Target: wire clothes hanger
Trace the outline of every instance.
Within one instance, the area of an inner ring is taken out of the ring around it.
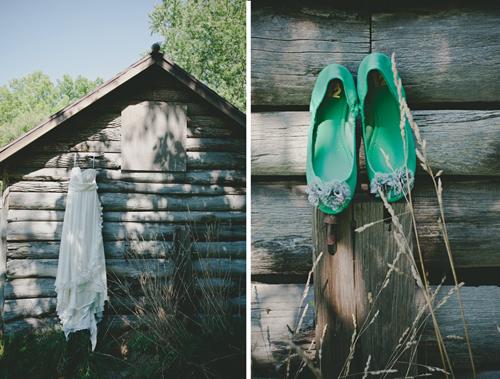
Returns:
[[[76,167],[77,165],[77,153],[74,153],[73,167]],[[92,154],[92,168],[95,169],[95,154]]]

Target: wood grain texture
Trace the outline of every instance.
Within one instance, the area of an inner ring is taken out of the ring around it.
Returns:
[[[196,170],[184,173],[162,173],[140,172],[122,172],[118,170],[97,169],[97,183],[121,181],[134,182],[159,183],[178,183],[208,185],[211,184],[241,184],[245,183],[245,170]],[[14,182],[19,180],[30,181],[69,181],[70,168],[39,168],[27,167],[25,168],[15,168],[11,174],[11,178]]]
[[[114,259],[119,258],[132,258],[136,257],[145,258],[167,258],[170,254],[172,247],[172,241],[167,241],[122,240],[120,241],[104,241],[104,250],[106,258]],[[7,249],[7,257],[10,259],[57,259],[59,254],[60,241],[29,241],[25,242],[9,242]],[[209,242],[194,242],[192,248],[193,253],[196,257],[213,258],[227,258],[244,259],[246,255],[246,245],[245,241],[230,241],[221,242],[211,241]]]
[[[425,103],[496,102],[500,100],[497,84],[500,79],[500,74],[497,68],[500,51],[500,31],[498,27],[500,20],[500,9],[482,9],[478,7],[477,9],[419,10],[407,12],[379,13],[372,14],[372,50],[389,54],[396,53],[398,67],[410,103]]]
[[[252,19],[252,104],[277,107],[304,106],[309,104],[310,94],[319,71],[329,63],[344,64],[354,75],[363,57],[371,51],[380,51],[389,54],[396,53],[399,70],[411,104],[499,102],[500,98],[496,86],[500,76],[496,67],[500,50],[500,32],[496,26],[500,21],[499,9],[483,9],[479,8],[435,10],[426,9],[380,13],[363,16],[353,12],[317,5],[312,9],[275,6],[271,8],[261,4],[253,6]]]
[[[184,195],[189,196],[194,194],[201,195],[245,194],[245,187],[240,186],[234,187],[215,185],[197,185],[177,183],[146,183],[123,181],[118,180],[116,181],[98,183],[98,192],[121,193],[167,194]],[[31,181],[19,181],[14,183],[9,187],[11,192],[46,192],[67,193],[69,182]]]
[[[76,164],[82,168],[92,168],[121,169],[122,157],[120,153],[99,153],[99,154],[84,152],[76,152],[74,153],[41,153],[27,157],[23,160],[20,166],[34,167],[39,168],[72,168],[76,159]],[[187,152],[187,170],[214,169],[245,169],[245,164],[244,153],[236,152]]]
[[[359,339],[358,347],[354,360],[361,369],[371,354],[371,361],[370,366],[372,370],[383,370],[391,358],[393,351],[406,329],[411,327],[416,315],[415,294],[415,279],[412,277],[408,254],[412,254],[413,228],[408,210],[409,206],[404,203],[397,203],[392,205],[401,224],[403,235],[398,234],[409,243],[409,248],[404,250],[398,245],[394,232],[396,227],[388,223],[380,222],[359,233],[354,232],[354,278],[355,292],[354,296],[357,324],[360,329],[365,325],[372,323]],[[380,200],[353,204],[353,216],[356,221],[356,225],[364,225],[379,221],[388,216],[384,214],[384,206]],[[395,271],[390,275],[388,284],[383,288],[383,283],[387,276],[391,264],[395,266]],[[399,361],[410,361],[410,350],[400,356]],[[407,368],[405,364],[395,364],[394,368],[401,372]],[[400,251],[402,254],[396,259]],[[398,272],[405,273],[399,276]],[[375,316],[376,311],[380,312]]]
[[[4,304],[4,318],[6,322],[29,317],[43,317],[49,315],[55,316],[55,312],[57,303],[57,299],[53,297],[49,298],[40,297],[40,298],[6,300]]]
[[[22,278],[10,280],[6,283],[5,290],[5,299],[27,299],[45,297],[56,297],[55,284],[55,278]],[[197,278],[196,285],[200,287],[209,285],[218,289],[229,289],[233,292],[237,293],[241,290],[239,283],[238,278],[220,278]],[[111,279],[108,284],[108,292],[114,295],[124,292],[119,290],[123,288],[125,278],[120,278],[121,284]],[[133,291],[131,291],[133,295],[142,291],[140,285],[132,278],[128,278],[125,285],[132,287]],[[137,292],[135,289],[137,286]]]
[[[291,280],[285,275],[289,272],[299,276],[302,282],[312,266],[311,251],[312,247],[310,217],[312,207],[308,203],[304,185],[300,182],[274,183],[254,183],[252,187],[252,225],[257,225],[252,233],[252,273],[254,280],[262,280],[277,283]],[[459,270],[471,268],[478,269],[500,267],[500,256],[498,249],[500,231],[498,221],[498,215],[500,200],[500,183],[496,180],[484,179],[452,180],[443,178],[445,214],[455,265]],[[448,273],[448,260],[436,220],[438,216],[435,194],[427,182],[418,180],[413,192],[415,213],[426,267],[435,274],[438,281]],[[282,233],[272,233],[281,223],[285,226]],[[289,215],[277,216],[287,212],[285,205],[290,204]],[[356,220],[356,227],[363,226]],[[368,200],[364,195],[360,194],[364,201]],[[292,228],[285,228],[291,222]]]
[[[209,212],[191,211],[193,212],[147,211],[142,212],[140,211],[120,212],[103,212],[103,220],[115,222],[123,221],[128,222],[157,222],[180,223],[191,223],[204,224],[216,222],[238,224],[244,223],[246,219],[246,213],[233,211],[225,212],[221,211]],[[11,222],[26,221],[63,221],[64,217],[64,211],[13,210],[8,211],[7,221]]]
[[[56,316],[56,311],[57,299],[54,297],[41,297],[37,298],[31,298],[6,300],[4,306],[5,322],[10,322],[21,319],[34,317],[41,318],[53,316]],[[106,304],[104,314],[111,315],[115,314],[122,315],[134,315],[136,302],[126,297],[111,296]],[[237,297],[230,300],[232,304],[240,304],[245,297]],[[139,301],[141,296],[137,296]]]
[[[32,151],[37,152],[85,152],[106,153],[104,152],[116,153],[121,152],[121,141],[116,139],[121,137],[117,128],[100,129],[98,136],[93,135],[82,137],[88,139],[82,141],[79,135],[66,138],[59,141],[47,141],[47,144],[33,146]],[[244,151],[245,145],[243,139],[227,138],[187,138],[185,143],[187,151]]]
[[[345,65],[351,70],[355,70],[360,60],[369,52],[370,46],[369,18],[356,12],[335,10],[330,8],[283,7],[264,7],[256,5],[252,9],[251,48],[252,52],[252,105],[292,106],[308,104],[311,89],[318,74],[327,64],[334,62]]]
[[[466,286],[461,289],[465,315],[471,340],[473,354],[476,367],[486,370],[500,369],[500,341],[498,329],[500,321],[500,286]],[[446,303],[435,313],[443,336],[448,353],[457,372],[470,370],[470,363],[464,337],[463,322],[460,315],[460,308],[456,295],[452,295]],[[430,319],[426,324],[422,338],[426,348],[422,358],[432,365],[439,360],[436,344],[436,339]],[[453,288],[445,285],[437,297],[438,302]],[[422,295],[416,300],[422,305]]]
[[[312,226],[311,208],[305,200],[304,186],[283,183],[278,185],[264,185],[255,182],[252,188],[252,273],[254,280],[262,280],[269,274],[291,277],[297,274],[302,275],[310,270],[312,262],[311,230]]]
[[[336,250],[333,255],[328,251],[327,238],[327,226],[324,220],[326,214],[316,209],[314,209],[312,234],[313,238],[313,258],[318,262],[314,272],[315,329],[315,340],[316,346],[322,346],[322,359],[320,363],[321,372],[324,378],[338,377],[341,372],[341,368],[348,357],[350,343],[355,326],[353,318],[356,318],[357,296],[356,278],[354,269],[354,237],[352,232],[353,210],[351,206],[336,217],[337,224],[335,226]],[[353,364],[353,372],[359,372],[358,367]],[[318,259],[321,253],[322,257]]]
[[[171,240],[174,234],[175,229],[178,225],[170,223],[156,222],[157,223],[129,222],[104,222],[102,226],[102,236],[105,241],[128,240]],[[51,241],[60,240],[63,226],[63,222],[53,221],[20,221],[18,222],[9,222],[7,229],[7,241]],[[217,227],[217,234],[213,236],[213,240],[225,241],[244,240],[246,234],[245,225],[218,224]],[[191,227],[193,235],[202,237],[211,230],[214,229],[214,225],[200,225]]]
[[[76,152],[115,153],[121,152],[121,143],[120,138],[121,134],[118,127],[100,129],[93,135],[88,133],[84,136],[76,135],[69,136],[64,139],[53,141],[48,141],[42,145],[38,145],[30,147],[30,151],[37,152],[68,152],[66,151]],[[245,147],[244,140],[235,138],[186,138],[186,151],[244,151]]]
[[[64,125],[44,136],[35,144],[27,147],[26,151],[37,152],[93,151],[108,152],[121,152],[121,129],[122,121],[121,108],[114,112],[107,110],[102,113],[78,119],[68,125]],[[241,141],[243,136],[235,131],[231,124],[211,113],[191,114],[193,106],[189,103],[188,108],[187,131],[187,145],[196,146],[205,140],[215,140],[233,142]],[[128,101],[123,106],[129,106]]]
[[[255,299],[255,295],[252,295],[252,317],[251,329],[258,353],[273,360],[271,362],[275,367],[283,363],[277,359],[286,356],[287,327],[291,319],[290,315],[296,315],[299,295],[303,293],[304,285],[263,284],[255,283],[252,285],[257,287],[259,293],[271,293],[269,302]],[[467,320],[472,342],[472,347],[476,364],[482,370],[500,370],[500,362],[497,358],[500,354],[500,340],[498,336],[497,325],[500,318],[500,286],[464,286],[461,290]],[[470,378],[470,374],[465,373],[469,367],[466,349],[463,339],[463,330],[456,296],[452,296],[439,310],[436,315],[445,340],[446,345],[457,371],[457,377]],[[425,326],[422,336],[421,346],[426,348],[427,352],[422,354],[423,362],[436,363],[435,336],[433,329],[432,322],[428,321]],[[268,315],[273,319],[264,325],[270,325],[268,330],[274,337],[272,355],[268,355],[266,348],[266,329],[262,332],[259,326],[263,317]],[[442,298],[452,287],[443,285],[438,298]],[[417,306],[422,306],[422,297],[417,291],[415,300]],[[289,292],[296,298],[283,302],[279,299],[286,298]],[[305,319],[309,326],[314,315],[308,313]],[[254,367],[260,364],[269,364],[264,361],[254,360]],[[274,313],[273,304],[281,310]],[[496,378],[496,376],[489,376],[485,374],[484,378]],[[310,334],[309,339],[309,344],[314,337]],[[304,341],[305,346],[310,345]]]
[[[151,210],[158,211],[162,210],[175,211],[197,211],[201,210],[224,211],[239,211],[245,209],[245,195],[207,196],[192,196],[188,198],[176,196],[145,194],[102,193],[99,197],[105,211],[146,211]],[[11,209],[57,210],[65,210],[66,195],[62,193],[46,193],[16,192],[11,194]]]
[[[24,278],[20,279],[11,280],[6,284],[5,291],[5,298],[10,299],[25,298],[54,297],[56,296],[55,285],[55,278]]]
[[[301,304],[305,285],[291,284],[277,284],[273,285],[253,283],[252,288],[251,321],[251,354],[253,369],[262,369],[262,367],[271,366],[271,371],[284,373],[283,364],[288,355],[288,341],[290,341],[290,331],[295,329],[300,318],[304,315],[301,331],[294,338],[298,344],[303,345],[300,341],[308,341],[314,328],[314,312],[313,291],[312,286],[307,293],[305,301]]]
[[[500,149],[500,111],[458,110],[435,110],[431,111],[413,111],[414,117],[421,130],[422,137],[427,141],[427,153],[430,164],[437,172],[440,168],[448,175],[486,175],[496,176],[500,175],[499,153]],[[252,175],[270,175],[281,176],[305,174],[307,138],[307,130],[310,124],[310,112],[263,112],[252,114]],[[364,149],[360,149],[360,159],[361,169],[364,170]]]
[[[135,278],[146,272],[166,276],[170,276],[174,268],[172,262],[166,259],[109,259],[105,261],[108,274],[120,277],[128,277]],[[36,277],[48,277],[55,278],[57,271],[57,259],[21,259],[7,261],[7,278],[14,279]],[[193,268],[195,272],[202,272],[206,270],[223,277],[226,275],[244,275],[245,271],[245,260],[237,259],[206,259],[202,258],[193,262]]]
[[[108,259],[106,262],[106,269],[108,274],[120,277],[129,277],[136,278],[140,276],[142,272],[147,272],[151,273],[156,272],[162,276],[170,276],[173,272],[174,267],[171,261],[166,259],[148,259],[140,260]],[[7,275],[9,279],[14,279],[36,277],[49,277],[56,278],[58,259],[21,259],[19,260],[9,260],[7,263]]]

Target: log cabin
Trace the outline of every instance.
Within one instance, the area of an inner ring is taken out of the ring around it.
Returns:
[[[52,116],[45,122],[0,149],[0,168],[3,185],[2,192],[0,262],[0,304],[3,333],[10,334],[58,325],[55,310],[56,302],[54,285],[69,176],[74,163],[82,168],[94,167],[97,171],[98,194],[103,208],[103,236],[108,277],[134,280],[145,267],[157,267],[167,275],[172,269],[169,254],[175,229],[183,225],[196,235],[192,249],[197,258],[192,263],[193,275],[208,269],[217,285],[230,287],[236,304],[244,306],[245,240],[245,115],[235,107],[154,48],[153,51],[87,95]],[[123,327],[132,319],[126,308],[110,307],[107,318],[112,327]],[[116,300],[111,295],[110,304]]]

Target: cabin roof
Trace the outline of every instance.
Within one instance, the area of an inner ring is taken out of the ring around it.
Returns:
[[[129,67],[98,87],[93,91],[49,117],[46,121],[35,127],[8,144],[0,148],[0,165],[11,156],[33,143],[41,137],[81,111],[85,109],[114,90],[138,75],[153,65],[157,65],[175,78],[184,86],[195,92],[210,104],[234,121],[240,127],[245,128],[246,115],[214,91],[162,54],[153,52],[144,57],[133,64]]]

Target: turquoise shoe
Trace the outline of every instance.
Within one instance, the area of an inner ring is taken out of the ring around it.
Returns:
[[[370,192],[379,197],[379,189],[385,193],[389,202],[393,202],[402,199],[413,186],[416,166],[416,157],[414,140],[409,123],[406,119],[404,126],[404,138],[402,134],[400,119],[400,108],[397,90],[394,80],[390,57],[380,53],[372,53],[365,57],[359,66],[357,80],[357,89],[359,99],[367,170],[370,183]],[[404,88],[401,95],[405,96]]]
[[[345,67],[337,64],[331,64],[320,72],[312,92],[310,105],[311,119],[311,126],[308,132],[307,159],[306,174],[308,186],[307,191],[309,200],[313,206],[328,214],[338,214],[347,208],[354,194],[357,177],[355,122],[358,110],[356,89],[352,75]]]

